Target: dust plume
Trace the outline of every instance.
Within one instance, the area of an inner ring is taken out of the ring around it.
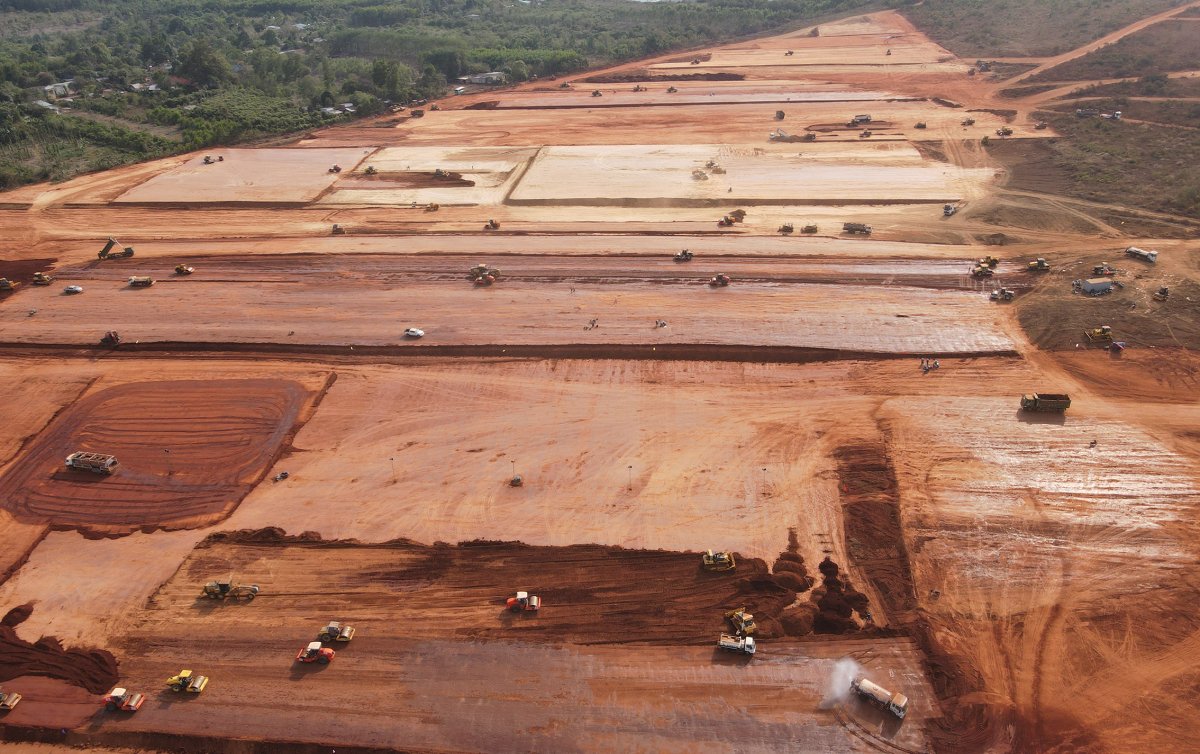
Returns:
[[[851,681],[857,676],[863,674],[863,667],[852,659],[846,657],[838,660],[834,664],[826,686],[825,695],[820,704],[820,709],[828,709],[848,698],[851,692],[850,687]]]

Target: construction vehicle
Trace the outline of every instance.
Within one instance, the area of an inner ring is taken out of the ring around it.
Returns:
[[[334,223],[332,227],[332,235],[341,235],[345,234],[345,229],[342,225]]]
[[[378,174],[378,170],[375,166],[371,165],[365,169],[364,174],[369,176],[373,176]]]
[[[784,120],[786,116],[784,111],[778,109],[775,114],[775,119],[780,121]]]
[[[191,275],[194,271],[194,267],[182,263],[175,266],[174,270],[175,274],[183,276],[184,275]]]
[[[982,265],[975,265],[971,271],[971,276],[975,278],[982,278],[991,277],[994,275],[994,271],[989,267]]]
[[[259,585],[235,585],[229,580],[212,581],[205,584],[202,592],[202,596],[210,599],[219,600],[231,599],[236,601],[243,598],[247,601],[252,600],[260,591]]]
[[[852,222],[847,222],[843,224],[843,233],[870,235],[872,231],[871,226],[862,223]]]
[[[441,109],[440,104],[438,103],[433,103],[430,107],[429,109],[431,112],[436,111],[440,111]]]
[[[863,114],[859,115],[856,115],[849,121],[848,126],[853,127],[862,124],[872,123],[872,117],[868,114]]]
[[[643,92],[647,91],[647,88],[639,84],[635,85],[634,89],[632,91],[636,93],[639,92]]]
[[[212,164],[215,162],[211,155],[206,155],[203,159],[203,164],[207,165]]]
[[[677,87],[671,86],[665,91],[668,93],[674,93],[678,92],[678,91]]]
[[[485,286],[490,285],[498,279],[501,273],[499,269],[491,267],[486,264],[477,264],[468,271],[468,279],[472,281],[478,286]]]
[[[517,591],[514,596],[507,599],[506,604],[507,609],[513,612],[536,612],[540,609],[541,603],[540,596],[532,595],[525,591]]]
[[[725,215],[716,223],[720,227],[731,227],[737,222],[734,218],[729,215]]]
[[[302,663],[310,663],[327,664],[332,661],[336,653],[333,649],[323,647],[321,641],[313,641],[308,644],[297,653],[296,661]]]
[[[755,640],[751,637],[743,637],[721,633],[718,638],[717,645],[721,650],[743,653],[747,655],[754,655],[756,650]]]
[[[1113,267],[1106,262],[1101,263],[1093,266],[1093,274],[1095,275],[1112,277],[1117,274],[1117,269]]]
[[[121,339],[117,331],[107,331],[101,339],[100,342],[101,345],[115,347],[119,345],[121,341]]]
[[[1044,121],[1038,121],[1034,126],[1034,130],[1044,130],[1048,127],[1048,123]]]
[[[857,677],[851,681],[850,687],[852,691],[861,697],[877,705],[901,719],[905,717],[908,706],[908,698],[902,694],[891,692],[865,678]]]
[[[1071,400],[1068,394],[1048,394],[1035,393],[1023,395],[1020,402],[1021,409],[1026,411],[1043,412],[1064,412],[1071,406]]]
[[[131,692],[122,687],[114,687],[104,698],[104,703],[107,710],[114,711],[136,712],[141,707],[145,700],[145,695],[138,693]]]
[[[83,470],[98,474],[112,475],[120,464],[114,456],[104,454],[79,451],[71,454],[65,459],[65,464],[68,468],[76,470]]]
[[[1011,301],[1015,298],[1015,293],[1013,290],[1002,287],[991,292],[989,298],[994,301]]]
[[[336,621],[330,621],[326,626],[317,632],[317,641],[348,641],[354,638],[354,626],[346,626]]]
[[[676,262],[690,262],[694,257],[694,253],[687,249],[684,249],[674,254],[673,259]]]
[[[1007,126],[1003,126],[995,132],[997,136],[1004,137],[1011,136],[1013,133],[1013,129]]]
[[[342,172],[342,167],[337,164],[333,164],[328,170],[329,173],[336,174]]]
[[[34,285],[41,286],[48,286],[56,279],[52,276],[42,272],[35,272],[32,281]]]
[[[917,122],[914,127],[917,129],[927,129],[927,123],[925,122]]]
[[[523,487],[523,477],[518,474],[510,478],[509,483],[509,487]]]
[[[813,224],[802,226],[801,232],[805,234],[814,234],[818,232],[818,225]]]
[[[994,269],[1000,264],[1000,259],[992,255],[987,255],[979,260],[979,265]]]
[[[489,219],[484,226],[484,230],[498,230],[500,227],[500,223],[493,219]]]
[[[756,626],[752,613],[751,615],[743,605],[743,607],[725,612],[724,616],[726,620],[732,627],[736,635],[741,636],[750,636],[756,630]]]
[[[177,692],[186,691],[192,693],[200,693],[205,689],[209,681],[208,677],[196,674],[191,669],[185,669],[167,680],[167,685],[172,691]]]
[[[131,276],[128,280],[129,287],[136,288],[150,287],[155,284],[155,279],[148,276]]]
[[[1085,336],[1091,341],[1113,342],[1113,335],[1111,326],[1103,325],[1103,326],[1089,330],[1084,331]]]
[[[1027,266],[1027,270],[1031,272],[1044,271],[1050,271],[1050,266],[1045,258],[1038,258],[1033,261],[1030,261]]]
[[[778,232],[782,234],[790,234],[794,232],[794,225],[790,223],[785,223],[779,227]]]
[[[708,180],[708,176],[703,170],[699,169],[692,170],[692,178],[695,180]]]
[[[421,118],[425,115],[425,111],[421,109],[413,109],[410,113],[410,118]]]
[[[594,97],[602,97],[603,93],[598,89],[592,91],[591,96]]]
[[[440,210],[440,204],[436,203],[427,204],[424,211],[429,212],[436,212]]]
[[[1140,248],[1130,246],[1125,251],[1125,255],[1152,263],[1156,263],[1158,254],[1157,250],[1144,250]]]
[[[16,692],[5,692],[0,688],[0,710],[11,710],[22,700],[22,695]]]
[[[126,258],[134,256],[134,251],[133,247],[124,247],[122,250],[114,251],[114,248],[119,246],[119,242],[110,237],[101,251],[98,252],[98,258],[102,260],[120,258]]]
[[[701,565],[704,570],[715,572],[733,571],[736,567],[735,559],[732,553],[724,552],[715,552],[710,549],[703,554]]]
[[[1164,301],[1168,299],[1169,295],[1169,291],[1168,287],[1159,287],[1159,290],[1152,294],[1152,299],[1159,301]]]
[[[965,118],[961,123],[962,127],[967,127],[975,125],[975,118]]]
[[[945,204],[943,208],[943,217],[950,217],[957,213],[957,207],[952,204]]]
[[[13,291],[21,284],[18,282],[12,281],[5,277],[0,277],[0,291]]]
[[[859,134],[859,138],[870,138],[872,135],[872,131],[868,130],[864,130]]]
[[[711,287],[726,287],[730,284],[731,280],[729,276],[722,273],[718,273],[711,278],[708,284]]]

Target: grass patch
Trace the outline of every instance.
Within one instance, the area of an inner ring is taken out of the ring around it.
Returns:
[[[1152,101],[1114,97],[1097,100],[1090,100],[1072,104],[1080,107],[1095,108],[1104,112],[1121,111],[1125,120],[1146,121],[1159,124],[1170,124],[1186,126],[1200,129],[1200,102],[1176,101]]]
[[[1017,87],[1000,90],[998,93],[1002,98],[1018,98],[1037,94],[1057,88],[1058,84],[1051,84],[1049,85],[1038,85],[1022,87]]]
[[[961,56],[971,58],[994,56],[1040,56],[1062,54],[1148,16],[1185,4],[1185,0],[1004,0],[926,0],[922,4],[902,9],[906,17],[940,44]]]
[[[1125,77],[1140,77],[1168,72],[1200,69],[1200,30],[1194,21],[1168,20],[1149,27],[1079,58],[1067,62],[1031,77],[1028,81],[1079,81],[1093,79]]]
[[[1079,89],[1080,96],[1140,96],[1163,97],[1200,97],[1200,78],[1170,78],[1162,74],[1154,74],[1137,80],[1121,82],[1104,85],[1093,85]]]

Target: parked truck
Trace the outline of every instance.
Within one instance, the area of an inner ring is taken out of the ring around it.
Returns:
[[[861,697],[875,704],[903,720],[907,712],[908,700],[903,694],[893,693],[865,678],[859,677],[851,681],[851,690]]]
[[[99,474],[112,475],[119,465],[117,459],[111,455],[87,452],[74,452],[66,458],[65,464],[68,468],[88,471]]]
[[[1026,411],[1049,412],[1065,412],[1071,404],[1070,396],[1066,394],[1035,393],[1023,395],[1021,399],[1021,408]]]
[[[1130,246],[1125,251],[1125,255],[1153,263],[1155,263],[1157,259],[1158,253],[1156,250],[1146,250],[1136,247]]]

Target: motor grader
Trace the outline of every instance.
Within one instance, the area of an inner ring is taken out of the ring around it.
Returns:
[[[249,601],[259,594],[260,590],[259,585],[238,585],[228,580],[212,581],[205,584],[202,592],[202,596],[210,599],[219,600],[231,599],[236,601],[242,599]]]

